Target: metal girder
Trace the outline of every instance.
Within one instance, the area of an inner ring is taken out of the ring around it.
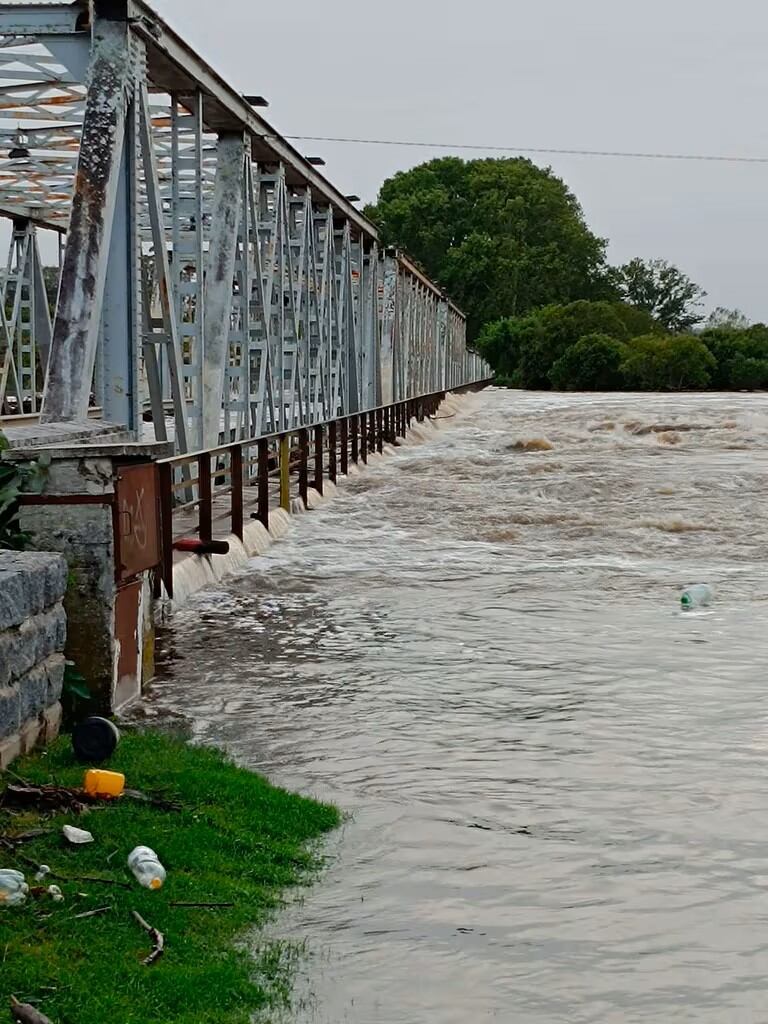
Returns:
[[[152,279],[157,282],[162,323],[165,359],[158,359],[151,322],[151,284],[143,276],[143,350],[146,363],[156,440],[165,440],[167,436],[165,421],[162,366],[167,368],[174,413],[176,448],[180,453],[188,450],[187,425],[184,392],[183,357],[175,307],[172,303],[172,288],[168,257],[167,239],[163,218],[162,201],[160,196],[151,127],[151,115],[146,87],[142,85],[140,92],[140,110],[139,129],[149,218],[152,232],[153,264]]]
[[[138,435],[149,409],[157,439],[168,436],[170,415],[179,452],[276,431],[299,429],[328,419],[468,383],[489,371],[465,346],[465,323],[462,314],[404,254],[381,251],[374,226],[141,0],[92,0],[91,4],[0,4],[0,215],[25,220],[30,241],[21,294],[44,293],[35,226],[53,228],[65,241],[53,337],[37,301],[32,318],[0,310],[0,398],[16,395],[14,404],[35,404],[38,386],[29,375],[30,353],[39,372],[51,348],[42,414],[47,420],[85,418],[91,400]]]
[[[259,161],[281,163],[289,170],[289,185],[309,185],[317,198],[328,202],[358,230],[376,238],[375,227],[322,175],[239,94],[166,24],[152,8],[141,0],[123,0],[126,4],[127,14],[147,43],[149,66],[157,87],[173,92],[201,90],[204,96],[206,125],[213,131],[244,131],[252,138],[253,157]]]

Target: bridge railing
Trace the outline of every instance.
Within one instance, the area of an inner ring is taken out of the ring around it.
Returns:
[[[169,597],[173,598],[173,569],[180,552],[189,551],[199,554],[225,554],[230,534],[243,541],[249,522],[256,521],[269,531],[271,512],[278,508],[290,513],[293,501],[299,500],[305,508],[309,502],[311,488],[322,496],[325,480],[335,484],[339,476],[347,476],[351,465],[366,464],[371,453],[382,452],[385,444],[398,444],[413,423],[435,415],[447,392],[440,391],[329,420],[315,425],[241,441],[161,460],[157,463],[162,559],[160,578]],[[484,386],[486,379],[468,383],[467,387]]]

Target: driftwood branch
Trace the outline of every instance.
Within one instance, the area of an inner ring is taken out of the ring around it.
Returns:
[[[41,812],[54,813],[66,811],[79,814],[85,810],[87,805],[92,805],[104,802],[78,788],[49,785],[34,786],[10,783],[0,795],[0,806],[24,810],[33,809]]]
[[[35,1008],[29,1004],[19,1002],[15,996],[11,996],[11,1013],[13,1020],[19,1024],[52,1024],[49,1018],[41,1013]]]
[[[149,935],[153,943],[153,947],[150,953],[142,962],[145,965],[150,966],[162,957],[164,950],[164,935],[157,929],[148,924],[138,912],[134,910],[132,913],[134,918],[138,923]]]

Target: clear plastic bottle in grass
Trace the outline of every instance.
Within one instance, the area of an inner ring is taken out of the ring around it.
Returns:
[[[128,858],[128,866],[139,883],[146,888],[154,890],[161,888],[166,878],[166,872],[155,852],[149,847],[139,846],[132,851]]]

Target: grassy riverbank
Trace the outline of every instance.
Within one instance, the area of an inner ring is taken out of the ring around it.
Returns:
[[[43,827],[45,835],[12,847],[0,845],[0,865],[24,871],[31,885],[34,871],[29,862],[49,864],[66,899],[60,904],[46,896],[0,910],[0,1016],[12,995],[34,1004],[56,1024],[247,1024],[254,1012],[285,996],[289,981],[279,949],[267,946],[254,960],[238,941],[279,905],[281,889],[306,880],[319,865],[307,844],[340,823],[336,809],[273,788],[261,777],[231,765],[221,754],[155,733],[126,734],[108,767],[125,773],[128,786],[178,802],[181,810],[167,810],[125,798],[80,816],[70,814],[45,817],[36,812],[10,813],[0,807],[0,835],[11,837]],[[83,772],[63,738],[49,751],[14,766],[28,781],[80,785]],[[154,847],[169,873],[165,886],[155,893],[139,888],[125,868],[128,852],[138,844]],[[134,910],[165,935],[165,955],[151,967],[141,964],[153,943],[131,915]],[[64,822],[92,831],[97,841],[88,846],[70,847],[60,835]],[[232,903],[216,908],[173,904]],[[110,910],[88,917],[76,916],[105,907]],[[83,880],[87,877],[111,879],[109,883]],[[0,776],[0,788],[15,780]]]

